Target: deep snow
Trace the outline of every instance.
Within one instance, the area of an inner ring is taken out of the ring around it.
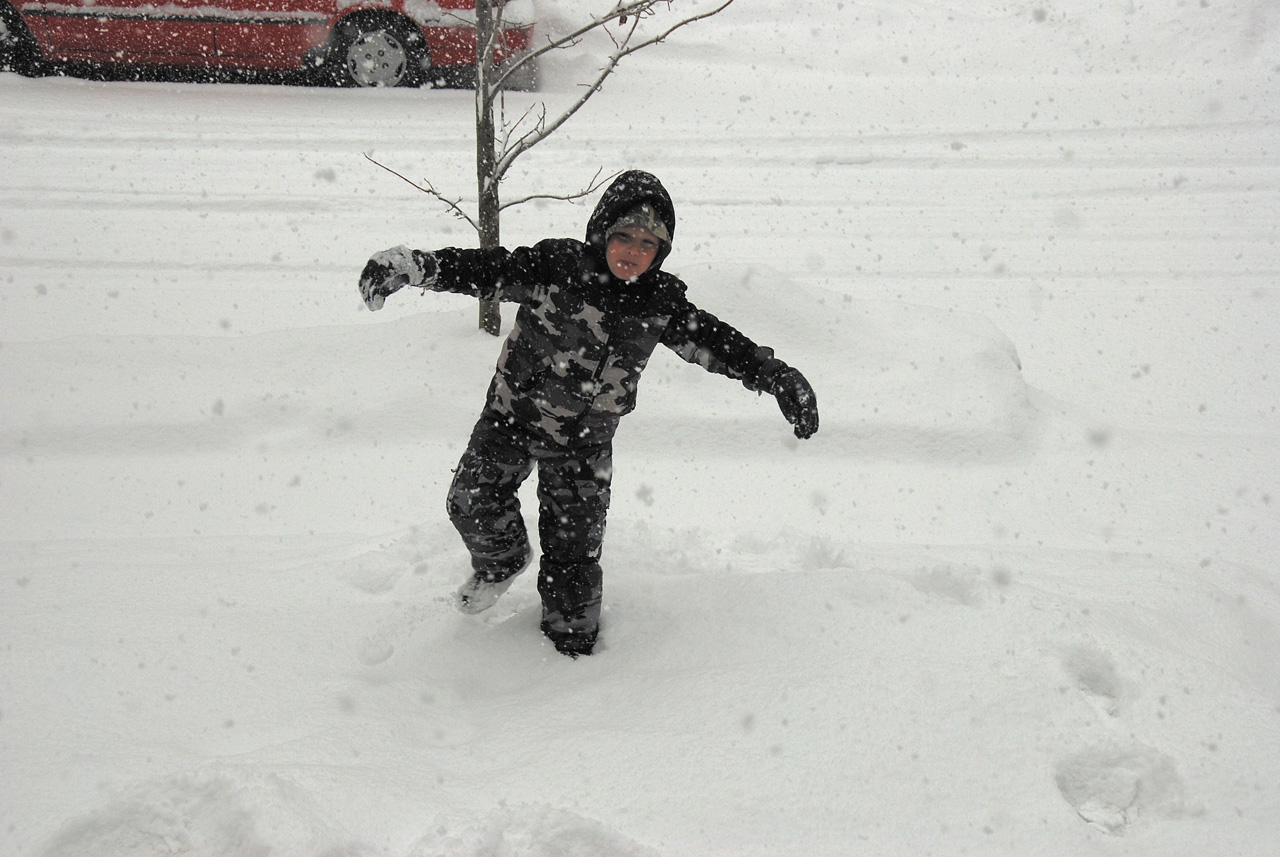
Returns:
[[[660,353],[619,436],[606,556],[606,623],[598,655],[572,663],[541,642],[533,580],[522,578],[490,616],[462,618],[446,602],[467,564],[442,510],[444,490],[480,405],[499,343],[476,332],[471,301],[408,291],[373,315],[360,304],[354,280],[368,253],[394,244],[472,244],[466,229],[423,195],[366,162],[363,153],[459,197],[473,189],[469,93],[0,79],[0,769],[0,853],[20,855],[917,855],[1265,855],[1280,847],[1280,466],[1278,308],[1280,6],[1273,2],[844,2],[740,0],[724,15],[631,60],[560,134],[519,162],[507,193],[576,188],[600,169],[650,168],[673,190],[680,220],[670,267],[690,282],[692,297],[805,371],[819,393],[823,427],[812,441],[795,442],[772,402]],[[580,233],[593,200],[512,208],[503,221],[508,244]],[[549,100],[568,98],[596,56],[592,46],[547,68]],[[542,2],[544,20],[567,21],[578,4]],[[514,116],[536,96],[508,96]]]

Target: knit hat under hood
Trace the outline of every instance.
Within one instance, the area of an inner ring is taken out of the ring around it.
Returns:
[[[670,236],[665,224],[658,216],[653,206],[649,202],[644,202],[629,211],[611,225],[606,232],[606,239],[612,238],[614,234],[628,227],[639,227],[651,233],[661,241],[670,242]]]

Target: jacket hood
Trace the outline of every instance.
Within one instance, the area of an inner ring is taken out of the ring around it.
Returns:
[[[640,204],[645,203],[652,205],[660,220],[666,225],[670,238],[674,239],[676,222],[672,200],[660,181],[652,173],[636,170],[622,172],[605,190],[588,222],[587,229],[587,242],[603,259],[606,242],[606,232],[618,219]],[[650,270],[657,271],[671,250],[671,241],[663,241]]]

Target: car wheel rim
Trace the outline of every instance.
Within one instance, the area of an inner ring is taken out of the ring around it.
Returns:
[[[404,78],[408,63],[408,52],[398,38],[384,30],[361,35],[347,50],[346,67],[351,78],[357,85],[365,87],[396,86]]]

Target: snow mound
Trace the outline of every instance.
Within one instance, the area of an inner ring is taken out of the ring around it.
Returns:
[[[169,857],[173,855],[235,855],[239,857],[266,857],[270,855],[318,855],[322,857],[361,857],[375,853],[355,842],[329,820],[309,793],[279,774],[216,765],[202,771],[177,774],[151,784],[87,816],[67,822],[39,854],[43,857],[85,857],[89,855],[111,855],[115,857]]]
[[[447,822],[418,842],[411,853],[411,857],[657,857],[658,852],[638,844],[600,823],[554,807],[534,804],[500,808],[478,821]]]

